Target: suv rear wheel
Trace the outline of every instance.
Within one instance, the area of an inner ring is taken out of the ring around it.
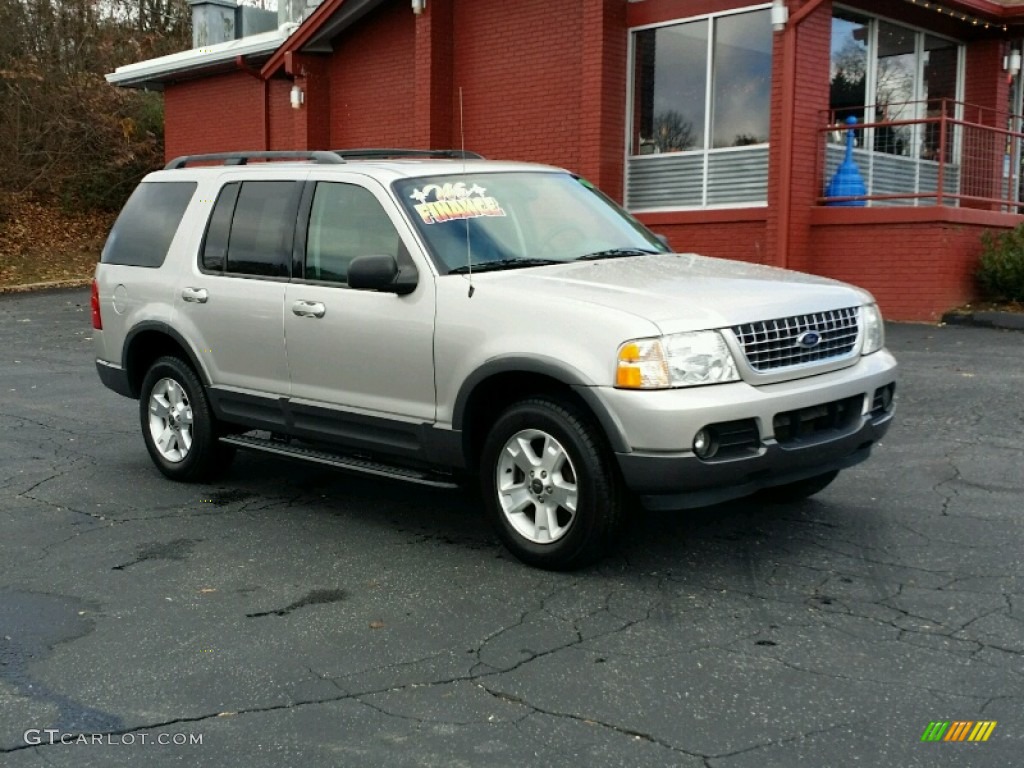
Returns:
[[[591,420],[573,404],[555,398],[537,397],[513,405],[498,418],[484,442],[480,471],[481,486],[487,511],[505,546],[521,560],[531,565],[556,570],[569,570],[592,563],[607,552],[622,526],[625,509],[625,494],[617,469]]]
[[[164,475],[174,480],[197,481],[208,479],[228,468],[234,455],[234,448],[218,443],[217,426],[202,385],[189,365],[177,357],[167,356],[157,359],[149,369],[143,381],[139,398],[141,426],[146,446],[155,464]]]

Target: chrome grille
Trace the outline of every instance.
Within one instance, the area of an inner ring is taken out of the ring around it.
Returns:
[[[736,326],[732,329],[744,352],[750,366],[756,371],[762,372],[844,357],[852,353],[856,346],[859,330],[859,306],[830,311],[757,322]],[[797,341],[809,331],[818,334],[820,341],[815,347],[805,347]]]

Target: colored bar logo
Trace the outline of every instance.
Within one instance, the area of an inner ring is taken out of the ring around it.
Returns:
[[[921,736],[921,742],[935,742],[939,741],[958,742],[970,741],[975,742],[983,742],[988,740],[997,725],[997,721],[931,721]]]

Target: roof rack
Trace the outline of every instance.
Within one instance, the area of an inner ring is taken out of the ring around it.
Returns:
[[[334,153],[345,159],[384,159],[407,158],[468,159],[484,159],[482,155],[470,151],[454,149],[414,149],[392,148],[364,148],[360,149],[342,149],[334,150]]]
[[[246,165],[251,160],[308,160],[318,164],[337,164],[345,162],[338,153],[327,151],[243,151],[202,154],[181,156],[167,163],[164,170],[178,169],[183,168],[192,163],[218,161],[224,165]]]

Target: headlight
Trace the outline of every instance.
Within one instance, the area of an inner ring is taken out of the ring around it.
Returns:
[[[675,334],[659,338],[630,341],[619,347],[616,380],[616,387],[632,389],[659,389],[698,386],[740,380],[733,358],[720,333],[716,331],[699,332]]]
[[[867,355],[881,350],[884,346],[884,325],[882,317],[876,304],[863,305],[861,313],[864,335],[862,349],[862,354]]]

